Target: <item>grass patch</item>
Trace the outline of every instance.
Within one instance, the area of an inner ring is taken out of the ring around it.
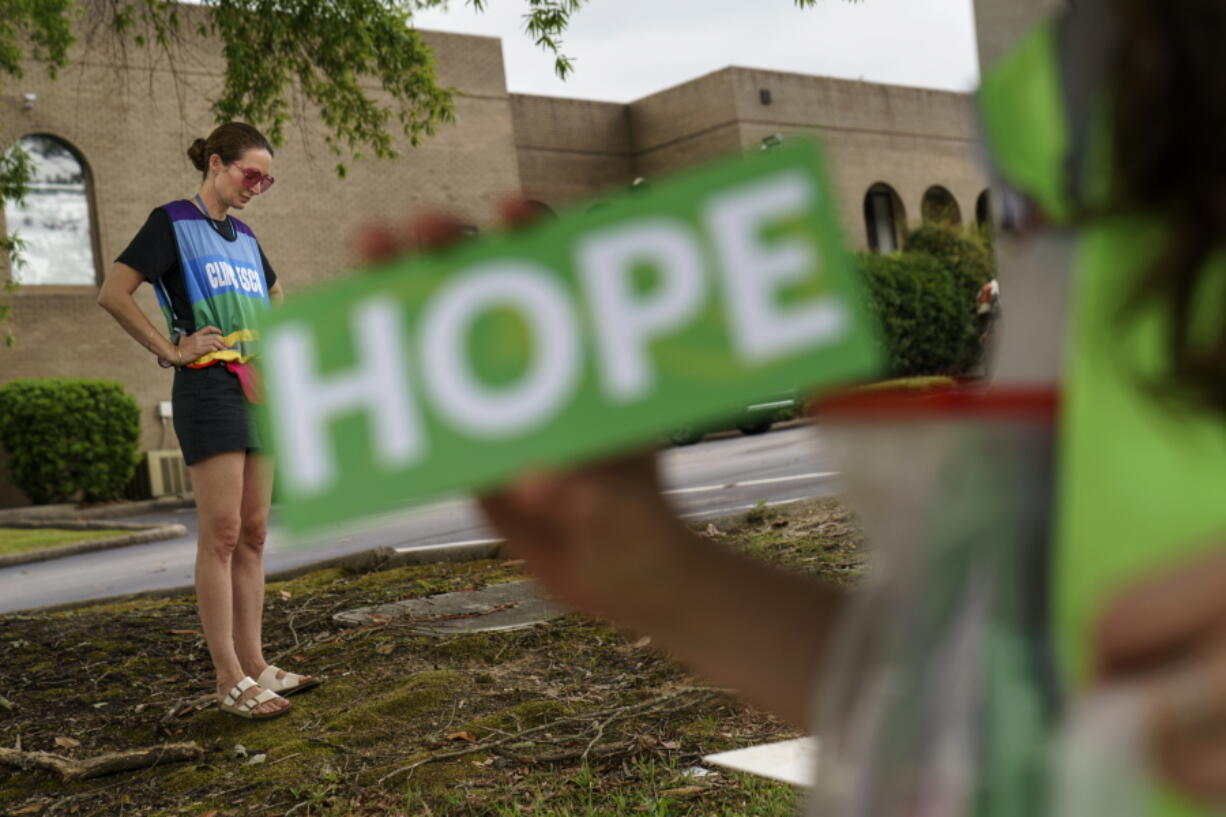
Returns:
[[[342,630],[331,619],[340,610],[523,579],[514,563],[491,561],[417,566],[364,574],[329,569],[268,586],[265,618],[268,655],[287,668],[327,675],[328,683],[294,700],[289,716],[261,724],[222,714],[207,704],[212,672],[192,598],[140,599],[46,614],[0,616],[0,692],[13,706],[0,709],[0,744],[81,757],[172,741],[195,740],[207,750],[196,763],[150,768],[65,786],[55,775],[0,767],[0,813],[163,816],[215,814],[219,817],[410,817],[499,817],[523,814],[544,817],[788,815],[795,810],[796,795],[790,787],[732,773],[695,776],[705,754],[796,736],[787,725],[721,692],[710,690],[651,644],[600,621],[573,614],[527,630],[426,637],[394,623]],[[768,508],[696,525],[698,532],[786,568],[837,582],[853,581],[864,563],[858,530],[842,506],[832,499]],[[62,737],[81,742],[66,749]]]
[[[51,528],[36,528],[32,529],[0,527],[0,555],[8,555],[49,548],[59,547],[132,533],[132,530],[71,530]]]
[[[522,817],[525,813],[537,817],[622,817],[639,814],[667,817],[674,815],[702,815],[706,817],[792,817],[796,810],[796,794],[791,786],[737,773],[696,778],[673,758],[640,758],[611,774],[602,769],[585,765],[565,776],[537,774],[525,780],[527,793],[517,800],[497,805],[490,813],[499,817]]]

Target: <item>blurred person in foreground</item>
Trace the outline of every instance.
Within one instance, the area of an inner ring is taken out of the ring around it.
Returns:
[[[1226,39],[1226,4],[1199,0],[1099,0],[1082,4],[1034,31],[986,77],[980,97],[986,141],[1006,191],[1007,252],[1002,276],[1017,295],[1003,324],[998,379],[1061,386],[1054,532],[1047,539],[1045,611],[1066,703],[1118,685],[1141,690],[1145,704],[1145,742],[1164,782],[1144,798],[1144,814],[1200,814],[1207,804],[1226,803],[1226,263],[1226,160],[1216,141],[1226,128],[1226,98],[1217,55]],[[831,649],[845,593],[753,561],[692,534],[664,500],[654,458],[641,456],[559,472],[527,474],[482,502],[489,518],[548,591],[566,603],[641,631],[714,682],[739,689],[747,699],[820,734],[821,664]],[[1028,814],[1019,800],[905,811],[926,814]],[[398,252],[406,242],[377,231],[364,237],[369,257]],[[1065,299],[1071,303],[1063,344],[1042,317]],[[445,220],[420,223],[435,242],[450,240]],[[505,219],[513,225],[531,215],[512,206]],[[1056,351],[1036,362],[1033,350],[1046,344]]]
[[[985,77],[980,103],[986,141],[1009,192],[1017,252],[1032,252],[1039,243],[1063,244],[1070,314],[1062,358],[1063,407],[1059,431],[1058,498],[1051,580],[1051,613],[1062,680],[1074,692],[1134,687],[1146,696],[1149,758],[1164,779],[1163,789],[1147,793],[1143,814],[1198,814],[1207,805],[1226,805],[1226,253],[1226,162],[1215,134],[1226,125],[1226,90],[1215,67],[1226,33],[1226,4],[1209,0],[1085,0],[1030,35]],[[1032,338],[1007,315],[1002,324],[1001,362]]]

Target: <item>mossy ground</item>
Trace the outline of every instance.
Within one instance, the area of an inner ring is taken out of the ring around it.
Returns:
[[[528,630],[429,638],[392,623],[353,630],[339,629],[330,618],[339,610],[523,578],[513,562],[485,561],[412,567],[355,576],[335,569],[268,586],[266,618],[268,653],[285,666],[328,676],[327,684],[297,698],[291,715],[265,723],[249,723],[197,702],[211,689],[210,667],[192,598],[128,601],[51,614],[0,616],[0,693],[13,707],[0,709],[0,744],[78,757],[172,741],[195,740],[207,749],[201,760],[66,785],[50,773],[0,769],[0,813],[43,815],[379,817],[530,814],[536,817],[623,815],[787,815],[795,808],[795,794],[789,787],[739,775],[686,776],[705,753],[795,736],[788,726],[700,683],[644,639],[574,614]],[[837,501],[818,500],[700,524],[701,532],[796,570],[850,582],[864,563],[858,532]],[[56,744],[57,736],[81,742],[71,749]]]

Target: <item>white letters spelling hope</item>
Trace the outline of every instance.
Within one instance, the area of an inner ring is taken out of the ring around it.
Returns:
[[[374,296],[360,303],[351,316],[356,362],[352,368],[320,376],[314,340],[308,328],[295,322],[277,326],[265,338],[266,370],[271,392],[277,396],[271,417],[288,490],[307,496],[326,491],[337,475],[327,425],[344,414],[364,413],[371,424],[375,461],[390,470],[412,467],[427,450],[418,400],[411,387],[410,368],[415,364],[427,399],[442,422],[475,439],[504,439],[540,428],[565,408],[582,375],[581,307],[594,328],[599,382],[610,403],[624,404],[650,397],[657,376],[648,349],[652,341],[681,329],[720,287],[734,350],[745,363],[760,364],[839,337],[848,326],[844,305],[830,296],[817,296],[799,303],[779,304],[778,290],[812,276],[819,267],[819,247],[800,236],[762,242],[766,226],[810,213],[818,193],[814,180],[792,170],[746,184],[711,199],[703,213],[703,227],[719,269],[714,282],[704,273],[702,237],[687,223],[653,214],[582,236],[573,252],[583,304],[577,304],[551,271],[525,260],[485,261],[458,272],[423,305],[414,337],[408,338],[401,305],[389,296]],[[519,312],[531,332],[534,359],[516,382],[494,387],[474,375],[465,341],[475,320],[495,307]],[[657,285],[645,295],[634,291],[632,270],[645,264],[657,271]]]

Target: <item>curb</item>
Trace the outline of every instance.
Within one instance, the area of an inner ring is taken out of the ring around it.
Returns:
[[[413,565],[474,561],[496,558],[501,554],[503,542],[482,544],[442,545],[425,546],[404,551],[386,546],[344,555],[268,573],[265,578],[266,583],[286,581],[314,571],[339,568],[361,573],[369,573]]]
[[[360,573],[377,572],[404,566],[449,562],[475,561],[500,557],[504,542],[486,543],[487,544],[433,545],[402,552],[392,547],[381,547],[310,563],[266,574],[265,584],[289,580],[318,570],[341,568]],[[99,605],[120,603],[141,599],[169,598],[194,594],[195,588],[190,584],[175,587],[155,589],[126,594],[70,602],[42,607],[8,611],[0,614],[0,620],[7,616],[35,613],[53,613]]]
[[[195,500],[193,495],[185,495],[132,502],[125,502],[83,507],[71,503],[25,506],[0,510],[0,525],[9,526],[16,522],[29,521],[56,521],[76,519],[95,519],[118,518],[161,510],[172,510],[195,506]]]
[[[17,529],[45,529],[49,528],[67,530],[124,530],[139,531],[148,530],[158,526],[150,524],[126,522],[109,522],[64,518],[33,519],[29,517],[2,523],[4,528]]]
[[[195,507],[194,494],[127,503],[118,503],[111,505],[103,505],[79,509],[76,514],[79,518],[88,519],[95,519],[116,518],[147,513],[162,510],[174,510]]]
[[[0,569],[31,563],[73,556],[85,553],[159,541],[187,535],[187,528],[181,524],[153,527],[141,526],[132,533],[123,535],[103,538],[76,544],[0,556]],[[61,520],[56,527],[61,525],[67,529],[88,530],[89,523],[78,522],[73,525],[74,520]],[[48,527],[28,522],[24,524],[9,525],[13,527],[31,528]]]

